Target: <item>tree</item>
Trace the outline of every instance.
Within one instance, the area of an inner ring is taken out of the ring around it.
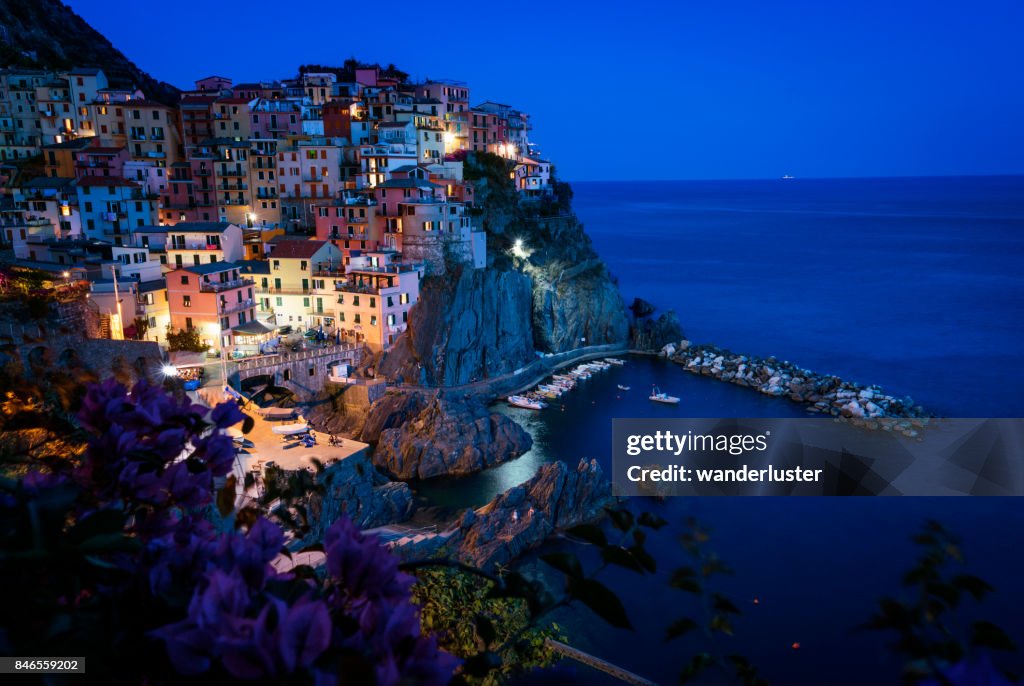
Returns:
[[[149,324],[147,319],[143,317],[136,317],[133,322],[135,333],[135,340],[144,340],[149,327]]]
[[[169,329],[167,337],[168,350],[172,352],[176,351],[205,352],[210,347],[202,343],[198,331],[194,329],[187,330],[179,330],[176,334]]]

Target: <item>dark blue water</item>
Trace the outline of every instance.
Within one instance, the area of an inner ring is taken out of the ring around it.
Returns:
[[[628,298],[636,294],[679,314],[689,338],[755,354],[771,355],[913,396],[932,410],[951,416],[1021,416],[1024,403],[1020,337],[1024,334],[1024,178],[998,178],[576,184],[575,208]],[[689,597],[667,588],[666,574],[684,560],[675,540],[685,516],[695,515],[713,529],[712,546],[737,572],[722,585],[745,610],[736,635],[716,649],[747,654],[775,684],[898,684],[900,664],[882,636],[855,631],[870,615],[880,594],[899,594],[899,578],[916,554],[908,539],[929,518],[938,519],[963,538],[969,570],[991,581],[999,591],[982,611],[1024,645],[1024,501],[1010,498],[671,498],[662,503],[636,498],[630,507],[656,511],[674,524],[649,540],[661,568],[654,580],[612,571],[604,578],[623,598],[636,630],[611,630],[583,611],[562,616],[573,643],[663,684],[675,683],[685,658],[704,647],[692,639],[666,646],[661,637],[670,621],[695,610]],[[430,500],[454,507],[473,506],[530,477],[541,462],[595,457],[610,467],[611,418],[677,416],[805,416],[803,408],[789,402],[692,375],[658,359],[631,357],[626,367],[594,377],[553,407],[539,413],[505,407],[534,435],[535,447],[519,459],[477,476],[426,483],[417,489]],[[644,392],[653,383],[684,400],[677,409],[648,402]],[[578,671],[583,683],[608,683],[590,671]],[[1019,653],[1004,665],[1022,671],[1024,660]],[[521,563],[527,570],[544,570],[533,556]],[[635,390],[618,392],[619,382]]]
[[[743,352],[797,361],[804,366],[882,385],[918,400],[946,416],[1024,416],[1024,358],[1021,354],[1024,331],[1024,177],[844,179],[619,183],[574,183],[576,211],[628,298],[640,296],[663,308],[675,308],[691,340],[712,342]]]

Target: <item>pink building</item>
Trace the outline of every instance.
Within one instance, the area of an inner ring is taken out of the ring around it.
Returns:
[[[130,158],[127,149],[122,147],[113,147],[91,146],[74,153],[75,178],[80,178],[88,176],[124,177],[124,165]]]
[[[354,251],[378,250],[383,243],[385,223],[378,215],[376,202],[363,196],[350,199],[340,199],[325,203],[314,205],[315,225],[317,240],[328,240],[341,250],[347,265]]]
[[[260,99],[250,105],[250,128],[252,137],[259,139],[281,139],[291,136],[297,136],[302,134],[302,128],[301,107],[298,102],[290,100],[276,100]]]

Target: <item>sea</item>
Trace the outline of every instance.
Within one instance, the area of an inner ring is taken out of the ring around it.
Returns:
[[[806,179],[574,183],[574,208],[628,301],[637,296],[678,315],[688,340],[781,359],[909,396],[934,413],[950,417],[1023,417],[1024,409],[1024,177]],[[622,599],[634,629],[611,629],[580,607],[556,616],[574,645],[661,684],[676,683],[687,658],[701,651],[744,655],[774,684],[899,685],[902,661],[889,647],[894,637],[862,630],[882,595],[901,596],[900,578],[918,553],[909,539],[931,518],[961,537],[966,571],[983,577],[998,590],[986,603],[966,606],[957,626],[964,630],[974,618],[992,619],[1024,647],[1024,500],[1013,498],[758,498],[705,498],[633,499],[630,509],[655,512],[671,523],[647,540],[659,568],[652,578],[610,568],[600,576]],[[523,423],[535,439],[533,449],[513,461],[469,478],[432,480],[415,486],[421,500],[455,510],[478,505],[530,477],[544,461],[594,458],[610,469],[611,419],[618,417],[803,417],[807,411],[794,403],[688,373],[664,360],[631,356],[626,365],[596,376],[543,412],[495,406]],[[686,561],[677,539],[690,516],[712,530],[708,546],[734,570],[717,585],[742,610],[733,637],[706,638],[695,634],[666,644],[665,629],[674,619],[701,613],[693,598],[668,586],[669,572]],[[556,540],[518,563],[523,571],[557,581],[538,556],[553,550],[575,550],[594,565],[593,551]],[[617,683],[589,668],[561,666],[556,683]],[[645,391],[654,385],[683,399],[678,408],[649,403]],[[997,656],[998,665],[1024,673],[1024,655]],[[695,683],[729,683],[715,676]]]

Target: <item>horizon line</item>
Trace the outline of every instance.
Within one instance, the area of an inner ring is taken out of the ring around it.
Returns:
[[[763,177],[697,177],[675,178],[625,179],[565,179],[569,184],[582,183],[636,183],[669,182],[714,181],[727,181],[820,180],[858,180],[881,179],[938,179],[967,178],[1009,178],[1024,177],[1024,171],[1019,172],[1003,173],[945,174],[917,174],[831,176],[795,176],[787,178],[781,176]]]

